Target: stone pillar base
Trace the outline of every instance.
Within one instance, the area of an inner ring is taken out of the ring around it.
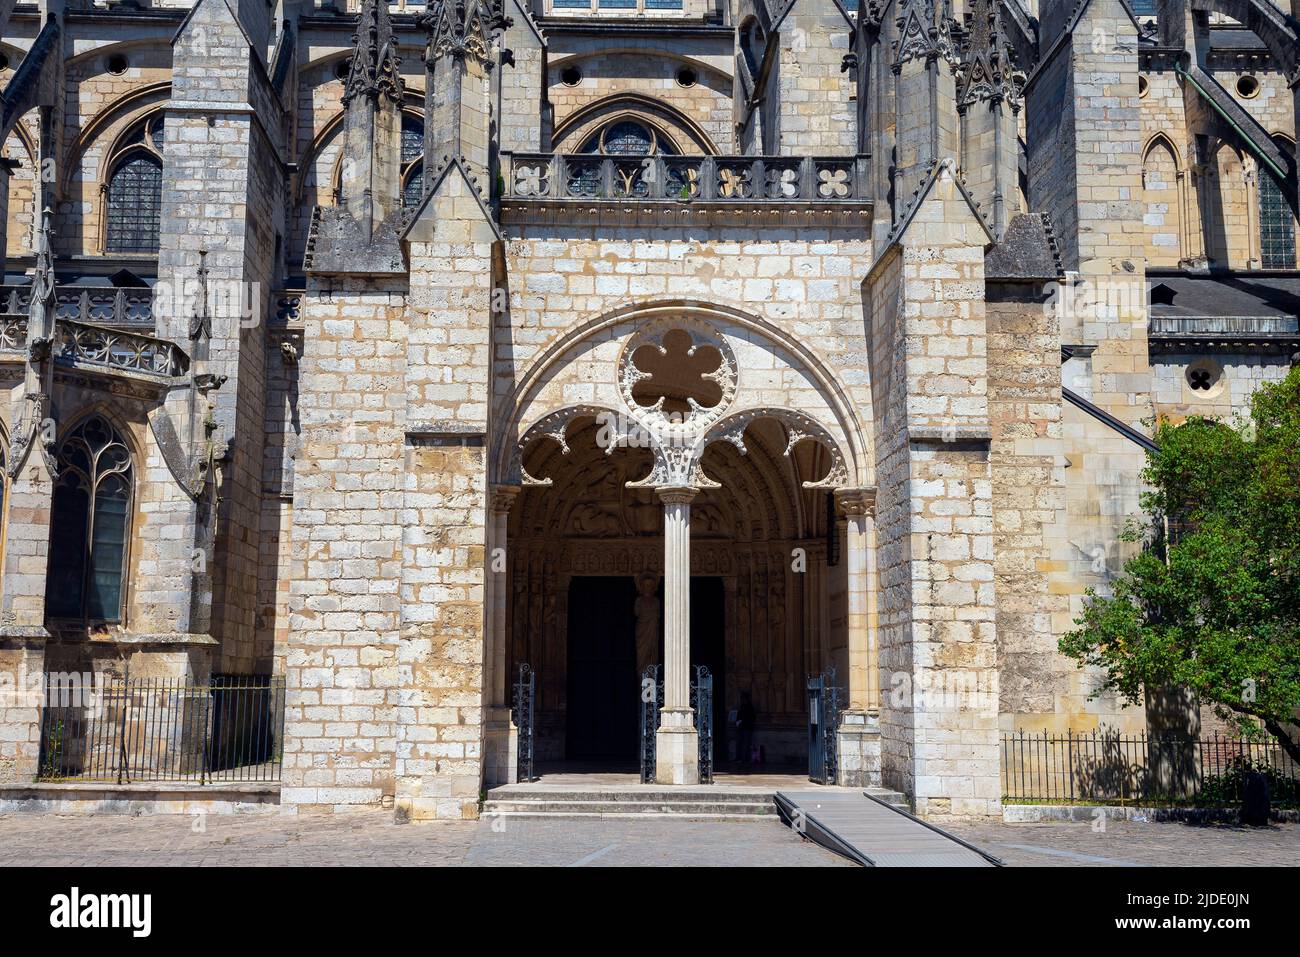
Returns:
[[[518,783],[518,730],[511,720],[509,708],[492,707],[485,710],[484,747],[484,784],[486,788]]]
[[[699,783],[698,749],[698,733],[694,726],[692,710],[671,710],[664,708],[661,713],[660,727],[656,733],[656,766],[655,781],[659,784],[692,785]]]
[[[882,787],[881,758],[881,741],[877,714],[867,711],[843,711],[836,738],[837,760],[837,785],[857,788]]]
[[[39,766],[42,711],[44,700],[44,648],[47,635],[43,628],[6,626],[0,630],[0,784],[29,784],[37,777]]]

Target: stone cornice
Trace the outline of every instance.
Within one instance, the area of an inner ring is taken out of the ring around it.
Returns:
[[[685,225],[830,227],[868,229],[873,217],[874,207],[871,201],[808,203],[729,200],[718,202],[699,201],[683,202],[646,201],[518,199],[501,200],[500,214],[503,230],[508,234],[511,227],[543,225],[549,226],[602,225],[669,227]]]

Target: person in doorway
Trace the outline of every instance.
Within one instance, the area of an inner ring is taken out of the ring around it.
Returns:
[[[753,764],[753,731],[755,720],[755,711],[749,691],[741,693],[741,699],[737,714],[737,758],[740,763]]]

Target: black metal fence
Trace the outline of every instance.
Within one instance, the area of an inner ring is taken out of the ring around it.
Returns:
[[[1267,779],[1273,805],[1287,807],[1300,806],[1300,767],[1275,741],[1227,737],[1217,734],[1204,738],[1100,732],[1058,735],[1022,733],[1003,735],[1001,760],[1004,803],[1114,803],[1231,806],[1242,802],[1247,776],[1257,772]]]
[[[80,688],[46,682],[42,722],[38,779],[43,781],[146,782],[274,782],[280,779],[284,718],[284,678],[277,676],[213,676],[207,684],[193,685],[182,679],[136,679],[96,682]]]

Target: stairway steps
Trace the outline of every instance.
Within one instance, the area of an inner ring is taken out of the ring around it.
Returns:
[[[670,817],[717,821],[763,820],[778,816],[773,792],[761,788],[695,787],[641,786],[620,788],[548,787],[529,784],[500,786],[489,791],[483,809],[484,817],[521,818],[564,817],[571,818],[633,818]],[[901,793],[873,787],[869,792],[879,800],[906,808],[907,802]]]
[[[517,800],[496,800],[485,803],[484,814],[507,815],[556,816],[623,816],[664,815],[748,817],[776,816],[776,807],[772,801],[738,802],[703,801],[662,801],[656,802],[638,801],[634,802],[611,800],[591,801]]]

